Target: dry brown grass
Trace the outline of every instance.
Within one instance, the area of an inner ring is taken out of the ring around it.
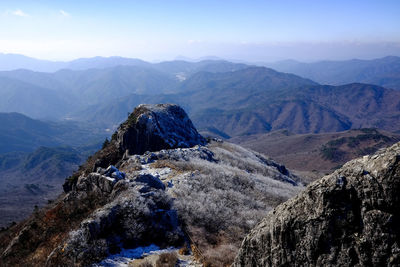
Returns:
[[[232,235],[233,232],[229,232],[221,231],[218,233],[211,233],[207,232],[204,228],[196,227],[188,227],[187,233],[189,234],[192,241],[191,247],[194,257],[200,261],[205,266],[213,267],[230,266],[233,262],[239,248],[242,238],[245,234],[242,229],[229,229],[229,231],[238,231],[234,233],[238,235]]]
[[[156,262],[156,267],[173,267],[177,264],[178,260],[178,256],[177,256],[176,252],[171,252],[169,253],[165,253],[161,254]]]
[[[190,249],[189,245],[185,243],[184,246],[182,246],[179,250],[179,254],[182,255],[189,255],[190,253]]]
[[[212,267],[231,266],[234,260],[237,253],[237,247],[234,246],[229,244],[224,244],[208,249],[204,254],[204,260],[203,262],[204,266],[208,267]]]
[[[120,170],[124,172],[129,173],[142,170],[142,167],[140,163],[135,163],[129,162],[129,164],[122,164],[120,168]]]
[[[190,162],[182,161],[163,160],[159,160],[157,161],[152,163],[149,165],[153,168],[163,168],[167,167],[177,172],[177,173],[181,173],[190,172],[198,170],[195,165]]]
[[[9,235],[0,236],[0,251],[19,233],[24,233],[18,235],[18,240],[15,244],[10,254],[6,257],[2,258],[1,266],[29,266],[44,266],[48,256],[56,247],[58,247],[67,236],[70,231],[77,228],[82,219],[88,216],[88,214],[100,206],[105,205],[93,194],[89,193],[84,199],[69,202],[63,200],[63,194],[53,203],[30,216],[25,222],[18,224],[10,230]],[[54,256],[54,265],[60,265],[67,264],[61,258],[58,252]]]

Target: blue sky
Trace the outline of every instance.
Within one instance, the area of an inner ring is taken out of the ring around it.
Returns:
[[[18,53],[40,58],[58,60],[67,60],[80,57],[103,56],[121,56],[142,58],[148,60],[159,60],[172,59],[179,55],[195,58],[212,55],[232,59],[255,61],[270,61],[290,58],[308,61],[324,59],[371,58],[389,55],[400,55],[400,0],[361,0],[357,1],[327,0],[270,0],[258,1],[232,0],[228,1],[208,0],[199,1],[189,0],[138,0],[56,1],[13,1],[0,1],[0,53]]]

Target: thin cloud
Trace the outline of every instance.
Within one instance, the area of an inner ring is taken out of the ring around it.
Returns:
[[[9,12],[13,15],[23,17],[29,17],[29,15],[21,10],[22,9],[16,9],[15,11]]]
[[[59,11],[61,15],[61,16],[66,17],[70,17],[70,14],[67,12],[63,10],[59,10]]]

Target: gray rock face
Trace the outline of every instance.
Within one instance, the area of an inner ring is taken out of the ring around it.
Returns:
[[[116,140],[122,153],[128,150],[128,154],[142,154],[147,151],[158,151],[163,149],[182,148],[191,147],[197,145],[203,145],[207,142],[197,131],[189,118],[183,109],[177,105],[171,104],[160,104],[152,105],[142,104],[135,109],[124,124],[121,125],[116,134]]]
[[[59,262],[63,262],[67,266],[90,266],[93,262],[97,262],[111,254],[119,252],[124,247],[132,247],[145,246],[152,243],[161,246],[178,246],[184,243],[184,235],[179,226],[177,213],[172,207],[172,199],[165,191],[165,185],[156,177],[149,175],[141,175],[117,181],[100,173],[92,173],[87,176],[79,176],[75,189],[64,198],[64,206],[77,199],[81,202],[89,200],[87,196],[91,196],[90,202],[95,201],[106,204],[102,205],[80,223],[77,229],[70,232],[66,240],[52,251],[46,261],[46,266],[59,266]]]
[[[389,148],[381,151],[376,154],[350,161],[340,169],[308,186],[306,190],[294,198],[280,205],[269,214],[244,240],[238,255],[233,266],[400,266],[400,142]]]

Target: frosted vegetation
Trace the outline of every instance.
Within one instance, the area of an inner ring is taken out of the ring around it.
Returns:
[[[213,142],[208,147],[212,155],[211,159],[194,154],[180,158],[176,156],[175,159],[159,160],[152,163],[153,173],[166,167],[170,168],[176,173],[169,173],[169,178],[160,177],[164,180],[168,180],[170,186],[166,191],[174,198],[173,207],[177,212],[180,220],[187,235],[189,235],[198,250],[199,257],[209,264],[219,266],[231,263],[245,234],[275,206],[293,196],[303,188],[298,177],[291,174],[283,167],[265,158],[259,154],[229,143],[221,143]]]
[[[295,195],[304,188],[299,177],[294,176],[286,168],[259,154],[229,143],[212,141],[208,145],[147,152],[142,155],[125,155],[121,162],[117,164],[113,173],[120,172],[126,174],[124,179],[111,179],[107,170],[98,167],[95,172],[79,176],[73,190],[63,200],[62,210],[54,209],[68,219],[75,218],[77,228],[71,229],[69,224],[58,223],[56,229],[62,227],[69,233],[65,241],[49,246],[48,264],[55,266],[59,264],[74,265],[77,261],[84,266],[107,259],[128,262],[136,257],[132,254],[120,255],[130,249],[155,245],[162,249],[173,247],[186,250],[205,266],[224,266],[232,264],[243,238],[270,210],[280,203]],[[29,230],[40,235],[49,228],[44,221],[39,232],[37,228]],[[50,210],[42,215],[37,214],[39,223],[41,217],[51,216]],[[4,253],[12,253],[12,247]],[[25,245],[27,240],[19,240]]]

